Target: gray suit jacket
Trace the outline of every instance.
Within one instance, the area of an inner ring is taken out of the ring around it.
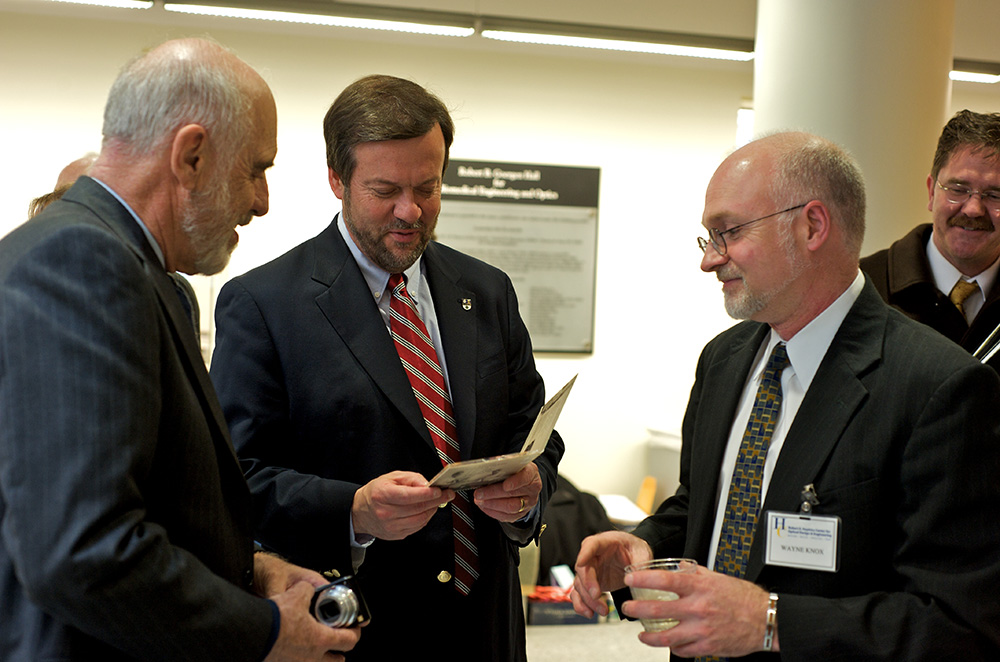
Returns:
[[[1000,379],[949,340],[886,306],[869,282],[844,321],[815,376],[784,443],[761,511],[798,512],[803,486],[813,483],[820,501],[813,513],[841,517],[840,568],[836,574],[764,565],[765,527],[758,524],[745,578],[779,593],[778,626],[782,660],[1000,660],[1000,519],[995,514],[1000,493]],[[715,516],[719,469],[741,390],[768,326],[746,321],[719,335],[704,348],[684,421],[680,489],[635,530],[652,545],[657,556],[688,556],[706,564]]]
[[[171,281],[129,213],[97,183],[84,176],[63,199],[0,241],[0,615],[0,660],[180,660],[258,659],[265,649],[274,620],[271,604],[248,593],[252,572],[252,543],[248,518],[248,493],[191,329]]]

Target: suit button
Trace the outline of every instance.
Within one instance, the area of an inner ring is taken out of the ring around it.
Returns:
[[[437,580],[441,583],[446,583],[451,581],[452,577],[451,573],[447,571],[443,570],[437,575]]]

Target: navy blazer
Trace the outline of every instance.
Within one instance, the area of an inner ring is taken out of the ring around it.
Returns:
[[[254,497],[258,540],[293,561],[323,571],[352,572],[349,521],[354,492],[368,481],[394,470],[414,471],[431,478],[442,468],[395,347],[357,263],[346,246],[335,220],[325,231],[277,259],[225,284],[217,303],[217,341],[211,372]],[[358,572],[373,617],[351,659],[394,659],[410,653],[414,641],[430,643],[441,657],[484,660],[524,660],[524,627],[517,571],[518,547],[539,534],[540,517],[520,526],[503,525],[474,509],[481,574],[468,598],[460,598],[451,583],[438,582],[439,572],[453,568],[453,538],[450,509],[441,509],[423,529],[400,541],[375,540]],[[534,366],[529,337],[520,317],[512,285],[503,272],[433,241],[422,255],[428,283],[434,302],[448,371],[462,459],[478,458],[518,451],[544,401],[544,385]],[[557,464],[563,452],[562,440],[554,432],[543,455],[536,460],[543,482],[541,508],[554,489]],[[442,619],[453,625],[444,635]]]
[[[1000,497],[1000,388],[998,376],[945,337],[889,308],[868,282],[827,351],[787,435],[771,479],[751,549],[746,579],[779,593],[778,629],[782,660],[1000,660],[1000,522],[995,510]],[[684,421],[679,490],[635,530],[661,556],[687,556],[706,564],[715,518],[719,470],[743,384],[769,327],[747,321],[720,334],[703,349]],[[760,525],[767,511],[798,512],[804,485],[814,484],[819,500],[813,514],[840,517],[839,571],[832,573],[764,565],[765,527]]]
[[[249,519],[249,496],[190,324],[170,279],[130,213],[99,184],[84,176],[62,199],[0,241],[0,612],[0,660],[256,660],[262,655],[273,626],[272,606],[249,592],[253,564]]]

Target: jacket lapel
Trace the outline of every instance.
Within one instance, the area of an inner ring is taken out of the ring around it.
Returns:
[[[368,287],[361,272],[339,232],[336,220],[314,240],[314,268],[312,278],[326,288],[315,300],[317,305],[348,349],[391,404],[395,407],[433,450],[433,443],[396,349],[373,299],[368,294]],[[345,302],[350,302],[353,309],[349,311],[344,309]]]
[[[697,426],[693,432],[691,465],[692,467],[688,541],[693,541],[696,547],[693,553],[699,558],[707,558],[716,516],[717,499],[727,497],[719,494],[719,472],[743,388],[754,360],[769,331],[769,326],[760,324],[745,324],[742,338],[734,343],[730,351],[714,358],[705,370],[704,384],[701,388],[696,414]]]
[[[871,284],[867,284],[834,337],[790,428],[774,470],[765,501],[762,505],[748,563],[746,579],[754,582],[763,569],[766,537],[766,514],[769,510],[797,512],[801,502],[801,492],[805,486],[815,481],[827,459],[867,396],[868,390],[860,379],[880,361],[888,310]]]
[[[423,256],[427,279],[434,303],[448,375],[453,408],[455,414],[462,459],[470,459],[476,424],[476,378],[477,336],[476,332],[477,302],[474,293],[459,286],[461,274],[442,259],[438,245],[432,241],[428,246]]]
[[[231,465],[236,468],[245,489],[237,457],[228,436],[228,428],[209,377],[189,318],[180,301],[172,279],[164,269],[141,228],[128,211],[98,183],[87,177],[81,177],[65,198],[85,205],[136,254],[142,263],[158,298],[180,360],[201,403],[220,457],[220,466]]]

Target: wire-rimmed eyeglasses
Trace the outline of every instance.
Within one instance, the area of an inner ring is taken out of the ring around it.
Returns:
[[[937,186],[945,192],[945,197],[948,202],[955,204],[963,204],[969,200],[972,195],[978,195],[984,207],[988,208],[992,213],[996,213],[1000,212],[1000,190],[996,190],[980,191],[961,184],[950,184],[946,186],[935,180]]]
[[[701,237],[697,238],[699,248],[704,252],[705,251],[710,243],[718,253],[723,256],[727,254],[726,234],[735,239],[739,234],[732,234],[749,225],[787,212],[796,210],[804,207],[809,203],[802,203],[740,224],[739,224],[725,230],[720,230],[713,228],[708,229],[709,236],[708,239]]]

